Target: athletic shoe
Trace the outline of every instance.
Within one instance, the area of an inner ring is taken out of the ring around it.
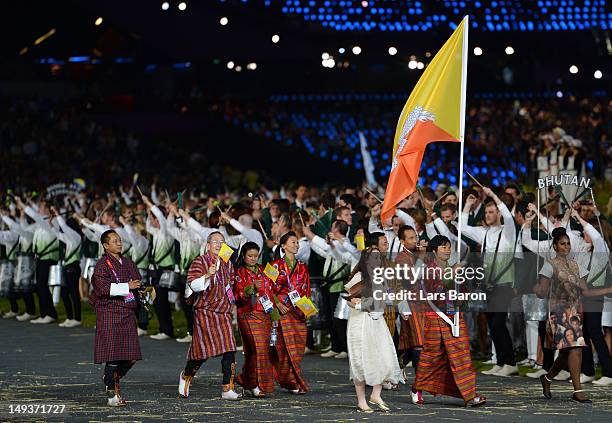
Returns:
[[[321,357],[326,358],[330,358],[334,357],[339,354],[339,353],[332,351],[334,350],[328,350],[330,351],[320,354]]]
[[[348,358],[348,356],[347,352],[341,352],[333,357],[336,359],[344,359]]]
[[[533,362],[533,360],[527,358],[517,363],[517,365],[531,365]]]
[[[413,404],[418,405],[423,405],[424,403],[422,396],[422,391],[419,390],[419,391],[412,389],[411,390],[411,400]]]
[[[159,333],[155,335],[150,335],[150,339],[157,340],[168,340],[172,338],[166,334],[162,332]]]
[[[232,389],[227,390],[229,391],[223,391],[222,393],[222,397],[220,397],[224,400],[235,401],[242,399],[242,395],[237,393]]]
[[[137,328],[137,334],[139,337],[148,335],[148,331],[146,330],[140,329],[142,328]]]
[[[554,377],[554,380],[561,381],[565,381],[569,379],[570,377],[570,373],[564,370],[561,370],[558,375]]]
[[[495,376],[508,377],[514,375],[518,375],[518,366],[516,366],[504,365],[498,372],[491,374]]]
[[[612,386],[612,377],[606,377],[604,376],[597,380],[592,382],[594,384],[592,385],[603,386]]]
[[[60,327],[70,327],[70,325],[72,321],[73,320],[67,319],[66,320],[58,325]]]
[[[31,315],[26,312],[26,313],[23,314],[16,317],[17,320],[20,321],[29,321],[34,319],[35,317],[35,315]]]
[[[541,368],[533,372],[531,372],[526,374],[527,377],[537,379],[544,375],[548,373],[547,371]]]
[[[590,383],[594,381],[595,380],[595,376],[588,376],[582,373],[581,372],[580,379],[580,383],[583,384]],[[569,382],[571,383],[572,381],[571,377],[568,381]]]
[[[489,375],[493,375],[500,371],[502,368],[502,366],[495,365],[494,367],[489,370],[481,372],[482,374]]]
[[[82,326],[82,321],[78,321],[73,319],[67,327],[69,327],[69,328]]]
[[[539,363],[534,362],[532,366],[533,369],[538,370],[542,369],[542,364],[537,364]]]
[[[495,362],[492,358],[488,360],[483,362],[483,364],[496,364],[496,360]]]
[[[1,317],[4,319],[10,319],[18,316],[18,314],[12,311],[10,311],[6,313]]]
[[[116,407],[125,406],[127,405],[126,401],[121,397],[115,394],[113,397],[109,397],[108,400],[108,405],[112,407]]]
[[[250,396],[256,398],[262,398],[266,396],[264,392],[263,393],[259,387],[256,387],[252,389],[246,389],[245,392],[246,393]]]
[[[37,324],[49,324],[54,322],[57,320],[49,316],[45,316],[44,318],[34,319],[36,320],[31,320],[30,323]]]
[[[189,396],[189,389],[191,381],[193,377],[194,376],[186,377],[185,378],[183,371],[182,371],[179,376],[179,381],[178,392],[181,397],[186,398]]]
[[[180,343],[191,343],[192,341],[192,336],[189,334],[185,335],[187,336],[181,338],[177,338],[176,341]]]

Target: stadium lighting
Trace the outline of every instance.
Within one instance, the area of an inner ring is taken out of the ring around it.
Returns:
[[[180,2],[178,5],[178,9],[182,11],[186,10],[187,6],[186,2]]]
[[[361,2],[362,7],[368,7],[368,1],[365,1],[365,0]]]
[[[419,61],[418,63],[417,61],[417,69],[421,70],[422,69],[424,68],[424,63]]]
[[[362,50],[360,46],[354,46],[352,49],[352,51],[354,55],[358,55],[360,54]]]
[[[95,25],[98,26],[102,24],[103,23],[103,19],[102,17],[98,17],[95,21]]]
[[[342,47],[338,49],[338,50],[340,54],[344,54],[346,50],[344,50],[346,49]]]
[[[170,6],[169,2],[163,2],[161,5],[162,10],[166,11],[167,10],[168,10]]]
[[[571,65],[569,69],[569,72],[572,74],[577,74],[579,70],[577,66],[575,65]]]
[[[276,44],[277,43],[280,41],[280,36],[276,34],[274,36],[273,34],[271,41],[272,39],[272,42]]]
[[[505,49],[505,53],[508,55],[510,55],[514,54],[515,51],[513,47],[511,46],[507,46]]]
[[[594,78],[597,79],[601,79],[603,75],[601,71],[600,70],[596,70],[594,73]]]
[[[229,21],[227,17],[221,17],[219,21],[219,22],[221,26],[225,26],[227,25]]]
[[[557,91],[556,93],[556,97],[558,98],[562,98],[563,96],[563,95],[562,91]]]
[[[241,66],[236,66],[235,69],[236,72],[241,72],[242,68]]]
[[[475,47],[473,51],[474,55],[477,56],[481,56],[483,53],[483,51],[481,47]]]
[[[393,47],[389,47],[388,51],[389,55],[393,56],[397,54],[397,48],[392,46]]]
[[[323,53],[322,54],[322,60],[326,60],[330,58],[330,57],[329,53],[325,52]]]
[[[227,68],[229,69],[233,69],[235,65],[233,61],[229,61],[228,63],[227,61]]]
[[[250,62],[252,63],[247,64],[247,69],[250,70],[256,70],[257,68],[257,64],[254,62]]]
[[[417,68],[417,61],[415,60],[410,60],[408,64],[409,69],[411,69],[412,70]]]

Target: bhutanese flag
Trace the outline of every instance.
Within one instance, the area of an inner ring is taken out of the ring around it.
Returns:
[[[225,243],[223,243],[219,252],[219,257],[226,263],[228,263],[231,257],[234,252],[234,250]]]
[[[421,164],[427,144],[431,142],[442,141],[463,142],[467,61],[468,17],[466,16],[428,66],[414,88],[400,115],[395,134],[391,169],[385,195],[381,218],[385,220],[394,214],[396,205],[415,191]]]

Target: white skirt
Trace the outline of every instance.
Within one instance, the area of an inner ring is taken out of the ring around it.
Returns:
[[[602,313],[602,326],[605,327],[612,327],[612,297],[605,297],[605,300]]]
[[[401,373],[393,341],[383,315],[374,320],[369,313],[351,309],[347,327],[347,341],[350,371],[350,377],[352,381],[364,382],[368,385],[372,386],[388,382],[395,384],[401,379]]]

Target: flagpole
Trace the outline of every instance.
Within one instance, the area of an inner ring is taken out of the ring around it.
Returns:
[[[459,195],[458,202],[460,209],[462,206],[463,172],[465,123],[466,103],[467,70],[468,48],[469,16],[464,16],[464,23],[463,39],[462,52],[462,63],[461,86],[460,113],[460,152],[459,185]],[[462,223],[462,209],[458,217],[457,259],[459,264],[461,258],[461,245]],[[459,312],[457,311],[454,316],[452,330],[453,336],[458,337],[460,330]],[[455,282],[455,288],[457,288],[456,284]]]
[[[464,142],[465,124],[466,102],[467,71],[468,49],[469,16],[464,16],[464,32],[463,37],[462,60],[461,92],[460,107],[460,152],[459,185],[459,195],[458,202],[460,209],[462,205],[463,175],[464,161]],[[461,244],[462,222],[462,211],[458,215],[458,236],[457,251],[459,260],[461,256]]]

